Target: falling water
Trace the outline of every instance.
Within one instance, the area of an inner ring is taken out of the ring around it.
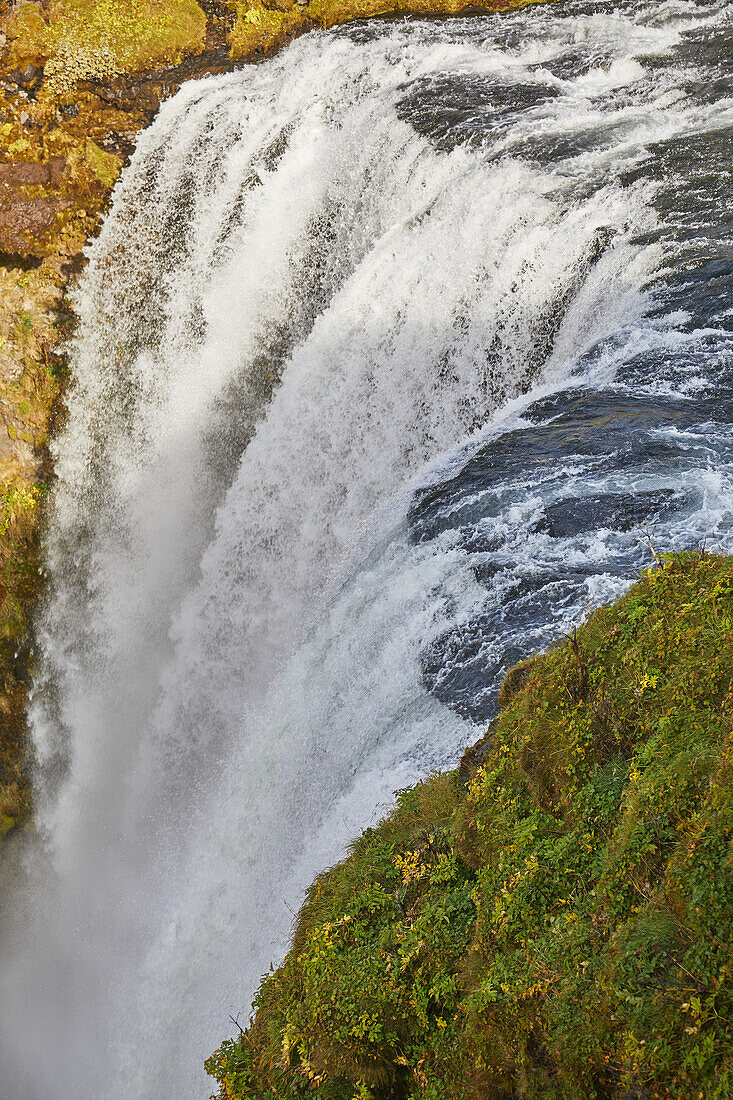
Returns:
[[[733,96],[725,65],[733,39],[732,11],[724,3],[672,0],[630,4],[572,3],[499,18],[371,24],[305,37],[268,62],[185,86],[140,138],[82,281],[68,425],[55,445],[58,477],[45,547],[50,592],[37,628],[40,671],[34,689],[38,837],[26,844],[3,931],[1,1062],[4,1094],[35,1100],[188,1100],[209,1095],[201,1064],[251,998],[261,973],[282,956],[301,890],[386,803],[391,791],[454,761],[492,712],[501,669],[566,630],[590,606],[623,590],[644,560],[643,531],[663,546],[732,545],[731,219],[724,220]]]

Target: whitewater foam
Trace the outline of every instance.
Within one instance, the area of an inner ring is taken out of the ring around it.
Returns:
[[[543,473],[515,470],[446,508],[443,520],[494,501],[472,531],[500,549],[506,567],[488,589],[479,572],[491,554],[468,555],[458,527],[436,539],[417,537],[409,513],[414,494],[447,480],[489,441],[521,437],[538,423],[526,410],[573,386],[613,384],[623,363],[702,338],[680,330],[673,312],[646,316],[672,255],[653,211],[659,184],[642,171],[648,143],[727,123],[729,107],[668,98],[680,66],[659,64],[692,26],[715,26],[715,6],[679,5],[634,5],[612,16],[577,9],[450,24],[387,24],[308,37],[267,63],[184,87],[143,135],[120,184],[79,293],[69,424],[54,447],[58,479],[45,551],[52,586],[39,628],[40,665],[33,706],[39,840],[28,847],[27,905],[7,946],[0,987],[16,1018],[0,1040],[5,1079],[25,1098],[205,1096],[200,1065],[286,944],[293,906],[314,872],[333,860],[395,788],[450,762],[477,733],[476,718],[453,698],[446,636],[475,634],[472,662],[501,663],[508,633],[527,651],[630,580],[616,565],[629,537],[608,526],[559,541],[538,529],[544,511],[569,491],[589,495],[604,463],[567,454]],[[496,103],[476,112],[474,82],[549,88],[554,94],[494,128]],[[462,109],[436,126],[429,90],[449,78],[467,82]],[[711,479],[694,530],[728,505],[728,481]],[[587,574],[571,592],[541,573],[558,561]],[[540,611],[531,621],[513,569],[520,554]],[[680,488],[684,478],[642,475],[638,489]],[[568,76],[560,63],[576,50],[588,71]],[[429,652],[442,652],[443,671],[431,682]],[[492,623],[493,635],[476,631],[477,615]]]

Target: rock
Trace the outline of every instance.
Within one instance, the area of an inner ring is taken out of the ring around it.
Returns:
[[[24,88],[31,90],[35,90],[41,83],[43,76],[43,68],[32,63],[28,63],[23,69],[16,69],[12,71],[11,76],[14,82]]]
[[[58,155],[50,158],[47,165],[48,175],[48,182],[54,187],[58,187],[61,182],[62,178],[67,166],[66,160]]]
[[[123,77],[116,77],[104,83],[97,83],[90,85],[91,90],[102,101],[121,110],[140,110],[153,115],[158,110],[163,93],[163,87],[160,81],[152,80],[133,82]]]
[[[59,185],[66,167],[66,162],[64,158],[56,156],[51,158],[47,164],[42,164],[34,162],[15,162],[0,164],[0,202],[4,197],[3,192],[8,192],[9,188],[21,186],[51,185],[55,187]]]
[[[11,163],[0,164],[0,193],[9,186],[26,185],[42,185],[49,182],[49,171],[47,166],[33,162],[15,162]]]
[[[17,198],[6,201],[0,201],[0,252],[25,257],[42,254],[41,239],[52,226],[57,214],[62,210],[73,204],[69,201],[55,198]]]

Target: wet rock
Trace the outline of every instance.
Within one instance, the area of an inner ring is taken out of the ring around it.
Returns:
[[[148,82],[143,84],[135,86],[134,98],[133,102],[136,107],[150,114],[156,113],[159,108],[163,93],[162,85],[152,82]]]
[[[153,80],[134,82],[124,77],[117,77],[107,82],[90,84],[89,88],[102,102],[119,110],[130,111],[141,111],[148,115],[152,115],[158,110],[163,93],[163,86],[159,81]]]

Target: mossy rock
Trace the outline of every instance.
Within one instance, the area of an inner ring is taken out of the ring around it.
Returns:
[[[467,788],[451,772],[399,793],[394,814],[359,838],[347,860],[316,880],[301,911],[292,950],[257,992],[253,1024],[240,1038],[226,1041],[206,1064],[225,1097],[337,1100],[510,1100],[729,1098],[733,1088],[733,559],[692,553],[667,556],[614,606],[599,610],[564,644],[520,667],[503,695],[504,704]]]
[[[7,20],[6,29],[12,61],[19,65],[28,60],[40,60],[45,66],[44,94],[55,98],[71,91],[80,80],[107,79],[120,74],[140,71],[149,67],[176,63],[185,54],[199,54],[205,45],[206,16],[195,0],[51,0],[42,7],[27,0]]]

